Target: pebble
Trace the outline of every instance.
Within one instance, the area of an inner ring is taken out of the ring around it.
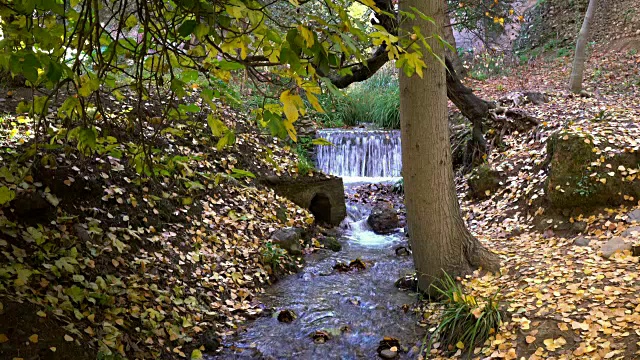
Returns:
[[[392,359],[396,358],[398,354],[397,351],[393,351],[389,349],[385,349],[380,352],[380,356],[385,359]]]

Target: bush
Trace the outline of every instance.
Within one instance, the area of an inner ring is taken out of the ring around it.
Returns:
[[[285,265],[291,262],[291,260],[287,254],[286,251],[270,242],[267,242],[261,252],[262,257],[261,262],[264,266],[267,266],[269,271],[274,274],[278,271],[285,269]]]
[[[480,346],[488,339],[490,335],[496,333],[502,321],[502,317],[499,307],[496,294],[489,298],[483,298],[479,300],[474,296],[466,293],[460,284],[456,283],[446,272],[444,277],[438,285],[431,285],[436,293],[441,296],[441,302],[444,307],[440,323],[436,330],[436,336],[446,349],[453,351],[462,350],[466,352],[472,352],[475,347]]]

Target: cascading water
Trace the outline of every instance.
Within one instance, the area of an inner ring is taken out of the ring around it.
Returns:
[[[318,136],[331,142],[334,146],[317,146],[317,167],[325,173],[341,177],[374,178],[387,178],[400,177],[402,167],[400,131],[358,130],[327,129],[318,131]]]
[[[415,301],[414,293],[398,291],[394,285],[395,279],[414,272],[411,257],[397,257],[395,249],[400,246],[407,246],[406,239],[402,231],[387,235],[375,234],[366,222],[371,210],[371,204],[347,202],[348,217],[343,223],[338,238],[342,245],[342,252],[318,251],[307,256],[306,266],[300,274],[282,279],[259,296],[264,308],[275,313],[285,309],[294,311],[299,316],[290,323],[280,323],[275,315],[260,317],[227,341],[223,351],[206,359],[306,359],[349,360],[378,358],[377,348],[384,336],[398,337],[409,351],[396,354],[398,359],[416,359],[424,331],[413,314],[405,311],[405,305]],[[335,146],[320,146],[317,151],[318,167],[326,173],[342,177],[347,184],[344,189],[349,194],[354,194],[358,182],[373,183],[400,177],[401,171],[400,131],[342,130],[320,130],[318,136],[329,140]],[[347,263],[359,258],[367,265],[365,270],[342,273],[333,269],[336,262]],[[319,331],[330,335],[327,344],[314,342],[310,335]]]

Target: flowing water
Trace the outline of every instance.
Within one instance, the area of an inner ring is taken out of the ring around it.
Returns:
[[[336,253],[325,251],[307,257],[307,265],[300,273],[286,277],[267,289],[260,299],[266,309],[273,310],[273,315],[259,318],[250,323],[239,335],[225,342],[227,348],[216,359],[374,359],[378,358],[377,347],[384,336],[399,338],[405,350],[420,345],[425,330],[417,325],[417,318],[410,312],[403,311],[403,305],[415,303],[416,293],[398,290],[394,285],[395,280],[413,272],[412,258],[397,256],[394,250],[400,246],[406,246],[407,239],[402,232],[384,236],[373,233],[366,224],[367,208],[349,205],[350,217],[359,219],[349,224],[340,238],[344,250]],[[338,272],[332,268],[338,262],[348,263],[358,257],[368,266],[364,271]],[[299,316],[291,323],[279,322],[276,315],[283,309],[293,310]],[[332,335],[326,343],[315,343],[310,334],[319,330],[325,331]],[[413,359],[417,357],[416,352],[399,353],[399,359]]]
[[[397,338],[406,351],[399,353],[398,359],[413,359],[417,357],[415,346],[420,346],[425,330],[418,325],[414,313],[403,311],[403,305],[415,303],[417,294],[396,289],[394,284],[397,279],[413,272],[413,263],[410,257],[397,256],[394,249],[407,245],[407,239],[401,231],[391,235],[378,235],[371,231],[366,222],[370,209],[363,205],[347,204],[348,215],[339,239],[343,246],[341,252],[320,251],[306,257],[307,265],[300,273],[286,277],[267,289],[259,298],[270,316],[264,316],[248,323],[235,337],[224,340],[225,348],[221,354],[208,358],[215,359],[313,359],[325,360],[376,359],[379,342],[386,336]],[[326,172],[346,178],[355,177],[361,181],[375,182],[381,179],[400,176],[400,141],[398,132],[366,131],[343,131],[329,130],[320,132],[319,136],[327,139],[337,146],[321,146],[318,152],[318,166]],[[338,262],[348,263],[359,258],[368,266],[362,271],[338,272],[332,268]],[[298,315],[291,323],[278,322],[277,315],[281,310],[291,310]],[[325,331],[332,336],[324,343],[316,343],[310,335],[317,331]],[[352,191],[355,184],[347,185],[347,191]]]
[[[354,130],[327,129],[318,131],[318,136],[331,142],[334,146],[319,146],[317,150],[317,167],[325,173],[345,178],[347,183],[353,178],[370,181],[374,178],[396,178],[401,176],[402,163],[400,134],[399,130],[387,131],[358,129]]]

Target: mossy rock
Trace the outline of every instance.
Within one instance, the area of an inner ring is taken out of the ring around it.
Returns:
[[[599,166],[593,166],[604,155],[598,155],[594,152],[593,137],[589,134],[561,131],[552,135],[548,142],[547,147],[549,166],[549,175],[547,185],[547,194],[552,206],[556,208],[591,208],[606,205],[617,206],[629,201],[629,195],[636,199],[640,198],[640,182],[637,178],[627,179],[618,169],[621,165],[626,169],[637,169],[640,163],[640,154],[636,152],[623,152],[605,159],[604,163]],[[614,176],[607,175],[608,172],[614,172]],[[598,179],[606,179],[603,183]],[[592,176],[595,172],[598,176]]]
[[[485,164],[486,165],[481,165],[473,169],[468,179],[468,183],[471,197],[480,199],[488,197],[500,188],[501,176],[500,172],[491,169],[490,166]]]
[[[323,245],[325,249],[327,249],[331,250],[335,252],[341,251],[342,247],[341,243],[334,237],[330,236],[325,236],[321,238],[319,242]]]

